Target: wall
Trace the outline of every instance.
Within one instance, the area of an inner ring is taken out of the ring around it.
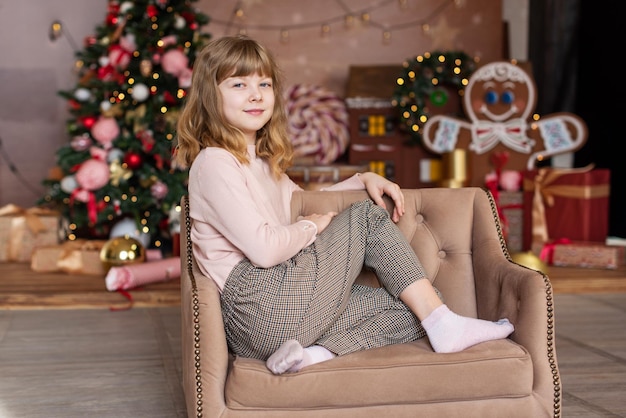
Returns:
[[[408,0],[404,1],[366,0],[318,0],[314,2],[298,2],[290,0],[199,0],[196,6],[209,15],[213,21],[203,29],[215,37],[239,32],[244,22],[248,33],[269,46],[275,53],[285,73],[287,84],[303,83],[322,85],[343,96],[349,65],[400,64],[407,58],[436,49],[460,49],[486,62],[502,58],[502,24],[503,8],[500,0]],[[65,132],[66,102],[55,93],[59,90],[71,88],[77,83],[73,72],[74,48],[81,49],[84,37],[91,34],[105,16],[107,5],[106,0],[34,0],[26,1],[0,0],[0,49],[3,53],[0,63],[0,95],[4,100],[0,110],[0,205],[12,203],[29,207],[45,192],[41,183],[55,163],[55,151],[69,140]],[[56,19],[63,21],[67,30],[65,37],[53,42],[48,39],[49,24]],[[231,21],[237,3],[242,5],[245,19]],[[345,28],[344,17],[352,13],[357,17],[352,28]],[[280,36],[282,27],[289,28],[289,42],[281,42]],[[371,20],[367,26],[359,19],[362,11],[369,11]],[[329,36],[321,36],[322,24],[329,22]],[[389,42],[383,42],[384,27],[392,34]],[[508,4],[519,4],[514,0],[504,0]]]

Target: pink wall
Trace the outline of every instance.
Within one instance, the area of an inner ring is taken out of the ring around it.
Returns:
[[[321,85],[343,96],[347,80],[348,70],[351,65],[401,64],[404,59],[435,49],[461,50],[486,62],[502,59],[502,8],[500,0],[319,0],[312,2],[284,0],[199,0],[196,6],[210,16],[213,21],[203,29],[214,37],[237,33],[245,27],[246,33],[264,43],[274,51],[284,71],[287,85],[299,83]],[[82,48],[82,41],[104,18],[107,4],[106,0],[42,0],[20,1],[0,0],[0,25],[4,36],[0,37],[0,95],[3,99],[0,109],[0,134],[2,155],[7,155],[15,170],[7,162],[4,157],[0,158],[0,205],[12,203],[30,207],[44,192],[41,182],[55,163],[55,151],[69,140],[65,133],[65,101],[56,95],[57,90],[72,88],[77,81],[72,71],[74,61],[72,45],[68,37],[52,42],[48,39],[49,24],[56,19],[62,20],[78,48]],[[244,18],[231,20],[238,2],[242,8]],[[280,28],[288,28],[289,42],[280,42]],[[368,10],[371,20],[369,25],[363,25],[359,15]],[[345,28],[345,17],[352,14],[356,17],[352,28]],[[383,27],[391,33],[391,42],[383,43]],[[322,24],[329,22],[329,36],[321,36]],[[427,24],[431,29],[425,33],[422,24]]]

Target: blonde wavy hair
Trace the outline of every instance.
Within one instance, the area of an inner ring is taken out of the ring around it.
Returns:
[[[247,76],[256,74],[271,78],[275,97],[275,101],[272,118],[257,132],[256,151],[257,156],[266,160],[274,176],[279,177],[293,162],[293,148],[287,133],[287,117],[279,68],[269,50],[247,36],[240,35],[224,37],[212,40],[201,50],[194,63],[192,81],[177,124],[177,141],[175,157],[177,164],[189,168],[203,147],[220,147],[230,152],[243,164],[249,164],[246,141],[241,131],[226,121],[222,109],[222,101],[218,85],[229,77]]]

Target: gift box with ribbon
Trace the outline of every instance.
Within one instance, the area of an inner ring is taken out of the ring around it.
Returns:
[[[608,232],[608,226],[610,183],[610,171],[606,169],[596,169],[591,165],[586,167],[569,169],[545,168],[525,172],[523,184],[524,196],[524,220],[523,224],[524,236],[524,249],[529,250],[537,243],[541,244],[558,239],[567,239],[572,241],[605,242]]]
[[[34,250],[31,260],[31,269],[36,272],[63,272],[73,274],[95,275],[104,277],[107,272],[107,268],[101,259],[100,253],[107,240],[96,240],[79,239],[71,241],[66,241],[57,245],[39,247]],[[157,249],[146,249],[146,260],[151,261],[163,259],[162,252]]]
[[[507,191],[500,191],[498,194],[498,208],[501,213],[501,221],[505,234],[506,241],[509,252],[519,252],[523,250],[523,192]]]
[[[48,209],[36,207],[28,208],[23,208],[13,204],[9,204],[0,208],[0,262],[30,262],[33,250],[38,247],[57,244],[59,239],[59,221],[60,217],[58,213]]]
[[[58,245],[39,247],[34,250],[31,260],[31,269],[36,272],[62,272],[80,274],[105,276],[106,271],[100,259],[100,251],[106,242],[105,240],[93,240],[79,239],[72,241],[66,241]]]
[[[546,243],[541,247],[539,255],[540,259],[549,265],[568,267],[597,268],[600,269],[616,269],[626,264],[626,247],[622,246],[613,246],[595,242],[590,242],[572,241],[565,239],[561,239]]]

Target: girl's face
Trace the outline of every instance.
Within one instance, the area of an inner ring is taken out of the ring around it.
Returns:
[[[273,112],[275,97],[271,78],[253,74],[255,75],[230,77],[221,82],[218,87],[221,94],[222,106],[223,114],[227,122],[239,129],[243,132],[249,145],[255,145],[257,131],[263,127],[270,119]]]

